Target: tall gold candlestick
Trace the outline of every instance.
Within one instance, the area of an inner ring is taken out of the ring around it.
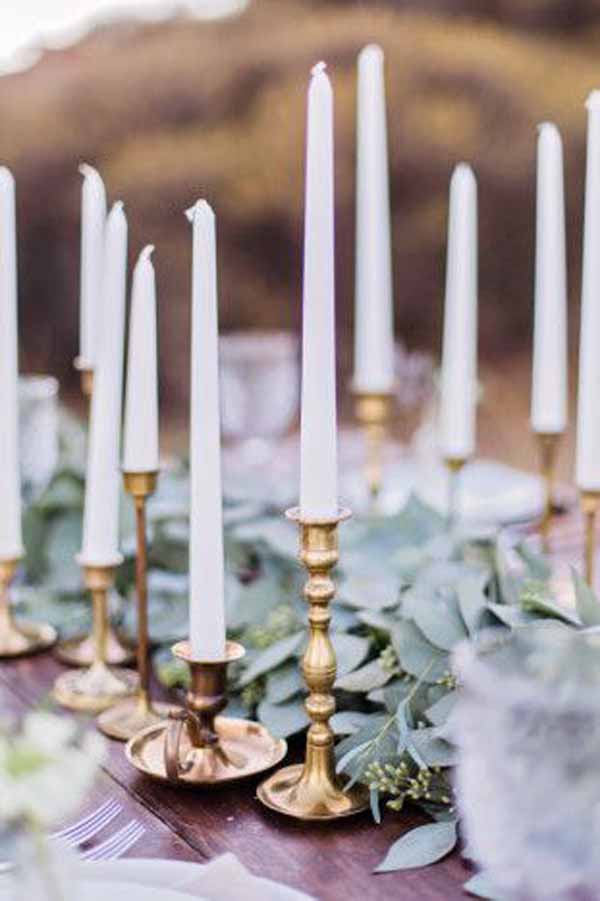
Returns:
[[[389,435],[393,404],[393,394],[355,391],[355,416],[363,431],[365,437],[366,449],[364,469],[367,484],[371,501],[375,502],[381,493],[383,482],[383,461],[385,445]]]
[[[595,535],[597,514],[600,507],[600,492],[594,491],[583,491],[581,494],[581,507],[584,518],[585,540],[584,556],[585,558],[585,579],[590,587],[594,588],[595,555],[596,553],[596,539]]]
[[[274,739],[263,725],[246,720],[230,718],[221,715],[227,705],[227,666],[245,655],[243,647],[236,642],[227,642],[224,660],[196,661],[192,656],[189,642],[180,642],[173,647],[173,655],[188,664],[190,671],[190,686],[186,696],[186,709],[170,713],[169,719],[144,729],[131,738],[126,748],[126,754],[130,762],[141,772],[158,780],[188,787],[203,787],[227,783],[256,775],[274,766],[282,760],[287,750],[286,741]]]
[[[57,638],[57,633],[51,625],[26,622],[15,623],[10,602],[10,588],[19,565],[20,559],[14,559],[0,560],[0,658],[14,658],[31,654],[45,650],[52,646]]]
[[[55,650],[55,655],[60,661],[69,666],[91,667],[95,659],[95,637],[91,634],[60,641]],[[134,649],[125,645],[117,635],[109,621],[107,625],[106,644],[106,662],[110,665],[119,666],[131,663],[135,658]],[[94,369],[89,363],[78,356],[74,361],[74,367],[81,375],[81,390],[90,405],[93,394],[94,376]]]
[[[340,510],[337,517],[321,521],[304,521],[298,508],[287,512],[287,517],[299,523],[301,540],[300,558],[310,575],[304,589],[304,595],[310,606],[309,613],[310,633],[308,647],[303,660],[303,671],[310,693],[306,702],[306,709],[312,721],[307,734],[306,757],[304,764],[286,767],[278,771],[258,787],[258,798],[269,808],[302,820],[330,820],[355,814],[367,808],[369,803],[368,790],[360,784],[346,790],[342,779],[335,774],[334,737],[329,721],[335,710],[335,702],[332,691],[336,676],[336,659],[329,633],[329,627],[331,616],[329,606],[335,594],[335,586],[330,574],[338,560],[338,524],[350,516],[350,511]]]
[[[459,518],[460,494],[460,488],[461,474],[467,462],[466,458],[452,457],[454,458],[446,458],[445,462],[448,472],[448,519],[450,526],[455,526]]]
[[[550,529],[553,513],[553,500],[556,460],[560,437],[560,433],[536,433],[540,451],[540,469],[544,484],[545,493],[544,508],[540,529],[544,546],[547,550]]]
[[[59,676],[55,683],[53,693],[55,700],[63,706],[73,710],[89,713],[99,713],[121,700],[132,695],[138,690],[139,680],[136,672],[120,668],[108,668],[107,657],[109,629],[108,608],[108,594],[114,584],[115,566],[89,566],[85,565],[84,569],[85,583],[92,596],[93,606],[93,623],[94,659],[89,669],[71,670]]]
[[[105,711],[98,719],[98,726],[103,733],[118,740],[127,741],[141,730],[164,720],[173,709],[172,705],[152,701],[150,691],[149,633],[148,622],[147,557],[146,505],[148,497],[156,491],[158,472],[124,472],[124,488],[132,497],[135,505],[137,550],[136,557],[137,629],[138,634],[137,663],[140,684],[137,697],[123,701]]]

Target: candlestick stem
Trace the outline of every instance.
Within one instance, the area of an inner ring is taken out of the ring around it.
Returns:
[[[152,702],[150,689],[147,569],[148,565],[146,515],[147,499],[156,491],[158,472],[124,472],[124,489],[132,496],[135,506],[136,528],[136,566],[137,624],[137,665],[139,677],[139,690],[136,698],[123,701],[105,711],[98,719],[98,726],[103,733],[118,740],[127,741],[138,732],[165,719],[174,709],[173,705]]]
[[[549,536],[553,513],[553,502],[556,461],[560,437],[560,433],[537,433],[540,452],[540,469],[544,484],[544,510],[540,528],[544,550],[548,551]]]
[[[362,428],[365,437],[366,449],[364,471],[371,501],[375,503],[379,497],[383,484],[383,461],[385,445],[388,438],[392,413],[393,393],[387,393],[363,392],[355,391],[355,417]]]
[[[19,565],[20,559],[0,560],[0,658],[14,658],[31,654],[47,649],[56,641],[57,634],[53,627],[47,624],[29,623],[15,623],[12,612],[10,601],[10,588]]]
[[[302,521],[298,510],[292,510],[286,515],[299,523],[301,540],[300,558],[310,575],[303,591],[309,606],[309,641],[302,665],[304,676],[310,691],[306,704],[306,709],[312,721],[307,736],[305,763],[281,769],[259,786],[258,797],[267,806],[279,812],[304,820],[330,820],[355,814],[368,807],[368,792],[361,784],[345,790],[344,782],[335,773],[334,738],[329,721],[335,710],[335,702],[332,691],[336,676],[336,659],[329,632],[331,615],[329,607],[335,592],[335,586],[330,574],[338,560],[338,524],[350,515],[349,511],[341,510],[335,519],[315,522]]]
[[[53,693],[55,700],[65,708],[88,713],[98,713],[108,708],[120,700],[137,692],[139,682],[137,674],[133,671],[119,668],[110,668],[107,664],[107,656],[109,633],[108,610],[108,593],[113,586],[115,569],[113,566],[84,566],[86,588],[91,592],[93,607],[93,660],[89,669],[68,671],[59,676],[55,683]]]
[[[594,583],[596,543],[595,537],[596,523],[598,510],[600,506],[600,491],[583,491],[581,494],[581,507],[584,518],[585,538],[585,546],[584,550],[585,560],[585,579],[589,586],[593,588]]]
[[[460,509],[460,498],[461,478],[462,472],[467,461],[466,458],[453,457],[445,459],[445,464],[448,471],[448,524],[451,529],[455,527],[459,519]]]

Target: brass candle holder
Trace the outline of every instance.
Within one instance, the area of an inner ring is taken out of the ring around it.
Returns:
[[[245,655],[243,647],[236,642],[227,642],[224,660],[202,661],[193,659],[189,642],[180,642],[173,647],[173,655],[186,662],[190,669],[190,687],[187,693],[185,710],[170,713],[168,720],[144,729],[131,739],[126,746],[127,758],[138,771],[157,780],[193,788],[212,786],[239,780],[261,773],[280,762],[288,751],[286,741],[274,739],[263,725],[245,720],[229,718],[220,715],[227,705],[227,666]]]
[[[138,634],[137,657],[137,665],[139,677],[139,690],[136,698],[125,700],[103,712],[98,719],[98,727],[103,733],[112,738],[123,741],[128,740],[141,730],[164,720],[172,709],[172,705],[152,701],[150,692],[149,638],[148,619],[146,508],[147,499],[156,491],[158,472],[124,472],[124,488],[132,497],[135,505],[137,546],[136,555],[137,630]]]
[[[385,446],[389,433],[392,416],[394,396],[392,392],[366,392],[354,389],[355,403],[355,416],[364,433],[366,448],[364,467],[364,472],[372,504],[376,502],[381,492],[383,484],[383,459]]]
[[[26,622],[15,623],[10,602],[10,588],[20,562],[20,558],[0,560],[0,658],[14,658],[28,655],[48,649],[55,643],[58,635],[51,625]]]
[[[94,714],[99,713],[121,700],[133,694],[138,690],[139,680],[136,672],[120,668],[110,668],[107,663],[107,645],[109,633],[108,616],[108,594],[114,584],[115,566],[84,565],[84,573],[86,588],[91,592],[93,604],[93,622],[94,660],[88,669],[72,670],[64,673],[56,680],[53,692],[54,699],[63,706],[73,710]]]
[[[448,471],[448,521],[451,527],[457,524],[459,517],[460,482],[462,472],[468,460],[466,457],[447,457],[444,462]]]
[[[80,667],[91,667],[94,662],[96,653],[96,642],[93,635],[82,635],[59,642],[55,650],[55,656],[63,663],[69,666]],[[121,666],[133,662],[135,658],[134,649],[124,644],[117,635],[109,621],[107,625],[105,661],[112,666]],[[94,370],[91,364],[81,357],[76,357],[73,364],[75,369],[80,373],[81,381],[81,391],[90,404],[93,393],[94,379]]]
[[[581,507],[584,518],[585,540],[584,538],[585,579],[589,586],[593,588],[594,584],[596,545],[596,535],[595,537],[597,515],[600,508],[600,491],[581,491]]]
[[[359,784],[346,789],[344,780],[335,773],[334,736],[329,721],[335,710],[335,702],[332,691],[336,676],[336,658],[329,634],[330,614],[329,605],[335,593],[335,586],[330,574],[338,559],[338,525],[350,516],[349,510],[340,510],[337,516],[325,520],[305,521],[297,508],[285,514],[299,524],[301,543],[300,558],[310,575],[304,589],[304,595],[310,606],[309,613],[310,636],[302,667],[310,693],[306,702],[306,709],[312,721],[307,733],[306,756],[304,764],[285,767],[275,773],[258,787],[258,797],[264,805],[278,812],[303,820],[331,820],[359,813],[369,807],[369,793],[367,788]]]
[[[544,481],[544,510],[540,526],[540,530],[544,547],[547,548],[554,507],[554,485],[557,453],[560,439],[560,433],[543,433],[536,433],[539,447],[541,475]]]

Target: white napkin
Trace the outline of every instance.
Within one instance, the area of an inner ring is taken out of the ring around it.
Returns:
[[[81,877],[90,882],[97,881],[119,880],[150,888],[164,887],[176,891],[186,892],[192,896],[207,901],[257,901],[311,901],[311,897],[287,886],[254,876],[233,854],[228,853],[204,865],[188,862],[151,859],[130,859],[108,862],[80,864]]]

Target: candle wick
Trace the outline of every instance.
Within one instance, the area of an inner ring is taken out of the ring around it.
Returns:
[[[184,213],[190,223],[194,222],[197,214],[201,212],[206,212],[213,216],[214,216],[214,212],[211,207],[205,199],[200,199]]]
[[[141,252],[139,257],[139,261],[142,262],[150,261],[152,254],[154,253],[155,247],[154,245],[147,245]]]
[[[313,67],[310,74],[314,77],[322,73],[325,73],[327,67],[325,61],[320,61]]]
[[[78,168],[79,173],[85,177],[97,176],[98,174],[97,170],[89,164],[85,162],[81,162]]]

